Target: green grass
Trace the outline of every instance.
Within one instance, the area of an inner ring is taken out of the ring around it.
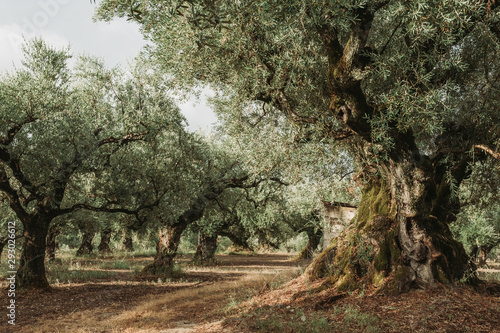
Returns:
[[[335,314],[345,313],[345,318],[343,322],[339,328],[342,330],[348,331],[349,327],[356,326],[361,329],[365,332],[370,332],[374,333],[379,332],[377,325],[379,321],[378,317],[370,314],[361,312],[355,307],[351,305],[344,306],[346,307],[335,308],[334,313]]]
[[[46,273],[47,279],[50,284],[85,282],[91,280],[109,278],[113,276],[113,272],[86,267],[79,262],[72,261],[69,259],[60,259],[55,262],[46,264]]]
[[[123,258],[124,259],[120,259],[111,261],[106,261],[98,264],[98,267],[102,269],[116,269],[131,270],[134,265]]]
[[[378,317],[371,314],[359,311],[356,307],[350,305],[335,308],[333,312],[329,314],[325,313],[309,312],[299,307],[295,308],[292,306],[275,305],[257,308],[241,315],[241,323],[251,331],[262,332],[288,332],[305,333],[350,332],[350,331],[375,333],[380,332],[378,326],[380,322]],[[326,318],[331,315],[336,318]]]

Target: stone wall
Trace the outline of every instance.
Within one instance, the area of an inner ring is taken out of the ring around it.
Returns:
[[[336,202],[323,202],[324,206],[324,223],[323,246],[324,250],[329,246],[332,239],[338,236],[354,217],[356,213],[357,207],[352,205]]]

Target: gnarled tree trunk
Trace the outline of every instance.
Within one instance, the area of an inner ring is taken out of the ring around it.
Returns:
[[[382,293],[397,293],[407,290],[412,286],[424,288],[432,287],[439,283],[452,283],[471,273],[470,279],[474,279],[473,268],[469,266],[468,257],[462,245],[454,240],[447,224],[450,211],[451,203],[451,196],[444,181],[436,182],[439,178],[429,160],[419,160],[401,152],[397,157],[393,157],[378,170],[381,178],[372,178],[370,184],[365,187],[362,199],[357,212],[355,227],[344,231],[342,235],[333,241],[331,246],[318,257],[308,269],[308,273],[311,278],[326,277],[325,284],[336,287],[340,290],[352,290],[369,284],[379,288]]]
[[[196,250],[193,261],[199,265],[213,265],[216,263],[215,254],[217,247],[217,235],[213,236],[208,235],[203,233],[201,233],[199,237],[199,243]]]
[[[315,250],[317,249],[320,242],[322,235],[323,237],[323,232],[321,228],[318,228],[315,230],[311,228],[311,229],[306,230],[306,231],[308,238],[308,242],[305,247],[301,251],[298,256],[298,259],[308,259],[312,258]]]
[[[143,274],[161,274],[168,273],[173,269],[174,259],[177,253],[178,247],[180,243],[180,238],[187,225],[178,225],[176,226],[165,226],[159,230],[159,242],[157,248],[157,253],[152,264],[146,266],[143,270]]]
[[[91,254],[93,251],[93,247],[92,242],[95,235],[96,234],[92,231],[85,231],[82,236],[82,241],[80,246],[76,253],[77,256],[81,256]]]
[[[46,239],[48,232],[50,221],[47,217],[36,214],[25,221],[23,221],[25,239],[22,253],[21,254],[20,265],[17,271],[16,281],[19,287],[24,288],[49,289],[50,287],[45,274],[45,267]]]
[[[101,231],[101,238],[100,243],[98,246],[98,251],[103,254],[110,253],[112,252],[110,247],[109,245],[111,238],[112,230],[108,228],[107,228]]]
[[[148,265],[143,269],[143,273],[148,274],[160,274],[171,271],[173,264],[173,260],[176,255],[182,232],[191,224],[202,218],[208,203],[217,198],[226,188],[240,186],[242,182],[248,177],[244,177],[241,179],[234,179],[224,180],[216,184],[210,184],[193,202],[190,207],[181,215],[177,219],[174,224],[165,226],[159,230],[159,243],[157,249],[157,253],[152,264]]]

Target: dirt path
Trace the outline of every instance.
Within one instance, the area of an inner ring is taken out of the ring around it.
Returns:
[[[76,284],[55,286],[50,293],[28,293],[16,296],[16,326],[14,330],[4,322],[0,323],[0,332],[150,332],[197,332],[198,325],[216,321],[225,316],[231,307],[252,296],[264,292],[297,274],[300,270],[298,263],[290,260],[287,255],[274,255],[250,256],[218,256],[219,266],[210,268],[186,268],[183,278],[172,282],[165,282],[152,277],[148,278],[138,277],[131,272],[121,271],[109,279]],[[0,298],[1,304],[6,304],[7,299],[3,292]]]

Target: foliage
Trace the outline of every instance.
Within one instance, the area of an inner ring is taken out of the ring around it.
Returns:
[[[500,192],[500,176],[498,163],[493,160],[482,162],[478,162],[474,164],[471,176],[459,187],[459,193],[463,208],[452,227],[455,237],[459,240],[470,250],[473,246],[494,247],[500,243],[500,207],[498,195]]]

